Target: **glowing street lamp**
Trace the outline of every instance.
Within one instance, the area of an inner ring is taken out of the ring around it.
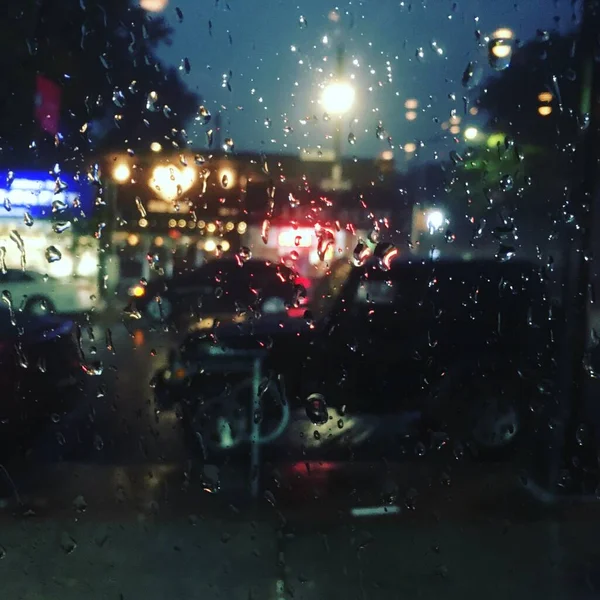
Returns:
[[[126,183],[130,179],[131,175],[131,171],[129,167],[126,163],[121,163],[116,165],[113,171],[113,177],[116,182],[121,183]]]
[[[140,0],[139,4],[141,8],[149,12],[161,12],[166,8],[168,4],[168,0]]]
[[[342,81],[336,81],[327,85],[323,91],[321,98],[321,102],[327,113],[334,115],[344,115],[352,108],[355,98],[355,90],[349,83]]]
[[[496,39],[509,40],[513,39],[514,33],[511,29],[503,27],[498,29],[494,31],[492,35],[492,39]]]
[[[496,58],[501,59],[507,58],[511,54],[512,50],[511,46],[503,40],[496,40],[491,48],[491,52]]]
[[[467,127],[464,131],[464,136],[466,140],[471,141],[475,140],[478,136],[479,132],[477,128],[473,126],[469,126],[471,127]]]

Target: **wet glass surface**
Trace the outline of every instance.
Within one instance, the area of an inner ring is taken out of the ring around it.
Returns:
[[[276,599],[445,597],[592,598],[598,594],[598,371],[595,240],[599,130],[598,4],[593,0],[574,2],[508,2],[354,1],[328,6],[312,0],[292,4],[273,0],[5,0],[0,7],[0,442],[0,575],[5,598],[272,598]]]

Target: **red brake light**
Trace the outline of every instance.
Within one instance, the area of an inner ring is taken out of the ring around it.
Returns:
[[[302,286],[307,290],[312,286],[312,280],[306,277],[298,276],[295,279],[295,283]]]

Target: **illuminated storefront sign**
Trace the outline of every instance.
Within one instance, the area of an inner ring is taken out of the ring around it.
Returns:
[[[53,178],[46,172],[32,171],[15,173],[0,173],[0,218],[10,218],[21,215],[27,212],[34,218],[48,218],[52,215],[53,207],[59,210],[77,208],[88,216],[92,205],[92,186],[75,181],[73,177],[61,174],[59,178]]]

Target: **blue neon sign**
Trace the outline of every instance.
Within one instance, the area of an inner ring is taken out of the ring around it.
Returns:
[[[78,181],[71,175],[62,173],[55,177],[45,171],[6,171],[0,173],[0,219],[22,216],[26,211],[34,218],[42,219],[52,217],[54,204],[61,203],[70,209],[75,209],[79,215],[80,211],[86,216],[90,216],[93,204],[93,187],[82,176],[83,181]]]

